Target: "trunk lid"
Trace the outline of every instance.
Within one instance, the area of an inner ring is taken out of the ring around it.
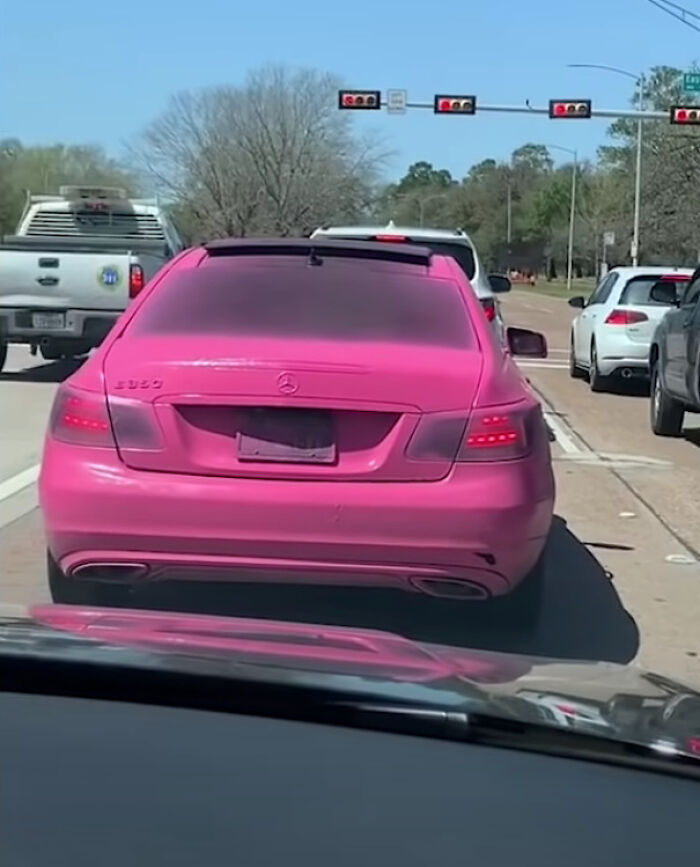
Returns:
[[[203,475],[331,480],[438,480],[448,473],[453,461],[444,459],[413,461],[406,459],[405,450],[423,414],[455,411],[467,418],[481,379],[482,359],[480,351],[393,344],[250,338],[131,337],[116,340],[105,361],[105,383],[120,454],[127,465],[136,469]],[[155,423],[159,430],[158,447],[134,448],[130,433],[137,413],[143,423]],[[128,405],[131,422],[125,427],[114,419]]]

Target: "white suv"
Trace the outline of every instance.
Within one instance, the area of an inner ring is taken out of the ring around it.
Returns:
[[[484,270],[472,241],[464,231],[427,228],[397,227],[391,221],[387,226],[381,227],[364,226],[334,227],[326,226],[316,229],[310,237],[326,237],[396,243],[400,242],[413,243],[430,248],[435,254],[451,256],[465,273],[500,341],[505,344],[506,331],[497,294],[509,291],[511,287],[510,279],[501,275],[487,275]]]

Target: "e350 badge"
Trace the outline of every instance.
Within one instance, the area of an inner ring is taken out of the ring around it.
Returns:
[[[122,281],[122,276],[120,270],[115,266],[108,265],[101,268],[98,273],[98,283],[108,289],[112,289],[118,287]]]

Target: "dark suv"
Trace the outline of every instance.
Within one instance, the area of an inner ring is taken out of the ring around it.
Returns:
[[[652,299],[673,305],[656,328],[650,349],[651,395],[650,421],[653,432],[661,436],[678,437],[682,433],[684,416],[687,411],[700,413],[700,267],[698,267],[680,298],[676,295],[675,284],[658,284],[652,291]]]

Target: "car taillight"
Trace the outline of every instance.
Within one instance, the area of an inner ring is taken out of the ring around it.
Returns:
[[[374,235],[374,240],[383,242],[404,243],[408,241],[408,239],[406,236],[385,234],[380,234],[375,236]]]
[[[621,325],[625,326],[648,321],[647,315],[641,312],[615,309],[608,316],[605,321],[605,324],[612,325]]]
[[[103,394],[84,391],[63,384],[58,390],[52,407],[49,426],[50,433],[55,439],[69,444],[108,448],[114,448],[115,444],[106,400]]]
[[[132,264],[130,267],[129,290],[129,298],[135,298],[144,287],[145,283],[144,273],[142,267],[137,264]]]
[[[121,450],[156,451],[162,448],[162,436],[152,405],[141,401],[117,397],[107,398],[102,394],[62,385],[56,395],[51,413],[49,428],[51,436],[62,442],[74,445],[108,448],[117,448]]]
[[[484,299],[480,299],[482,307],[484,310],[487,319],[490,323],[495,319],[496,313],[496,308],[494,300],[489,298]]]
[[[510,460],[523,457],[529,453],[532,445],[532,434],[534,415],[542,415],[539,406],[525,408],[493,409],[475,409],[470,416],[463,441],[456,460],[462,462]]]
[[[546,438],[546,428],[539,403],[498,408],[474,409],[468,417],[452,413],[436,413],[423,416],[407,447],[406,455],[409,460],[428,461],[473,462],[514,460],[526,456],[531,451],[538,431]]]

